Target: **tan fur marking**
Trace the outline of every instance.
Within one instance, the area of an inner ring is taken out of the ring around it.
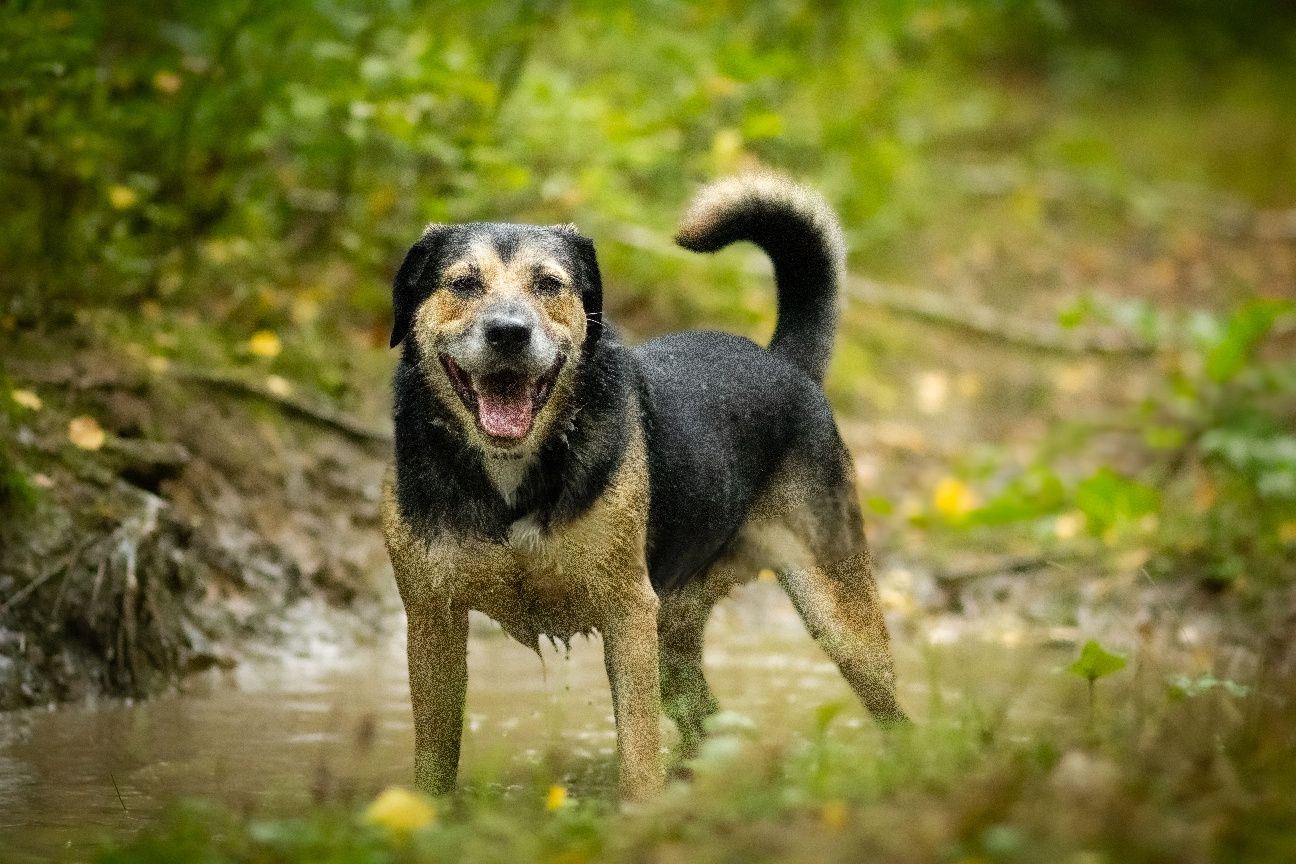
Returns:
[[[474,416],[465,408],[448,381],[438,358],[442,344],[467,332],[476,317],[492,300],[509,295],[523,299],[538,311],[541,322],[556,343],[565,347],[569,360],[556,380],[548,402],[535,418],[530,442],[542,441],[552,429],[555,420],[569,403],[579,358],[575,356],[584,341],[588,325],[581,299],[572,288],[572,277],[559,262],[547,256],[541,248],[523,243],[506,264],[488,241],[473,243],[465,257],[447,264],[441,275],[441,289],[431,293],[415,311],[413,331],[424,358],[422,372],[432,390],[448,406],[471,439],[485,450],[494,447],[477,429]],[[449,288],[456,279],[472,274],[481,279],[485,290],[478,295],[465,297]],[[553,295],[539,294],[532,290],[537,270],[558,280],[565,288]]]

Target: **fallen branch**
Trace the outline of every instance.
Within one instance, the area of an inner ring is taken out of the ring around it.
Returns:
[[[352,416],[319,400],[296,396],[288,390],[279,390],[239,373],[208,370],[174,364],[169,364],[152,373],[95,371],[83,372],[70,367],[20,366],[12,371],[16,377],[34,384],[66,387],[79,390],[96,389],[111,389],[140,390],[148,385],[151,375],[203,386],[231,394],[266,402],[289,414],[336,431],[356,442],[369,445],[390,445],[392,436],[390,432],[372,427]],[[181,463],[188,458],[183,452],[152,447],[146,451],[137,447],[124,454],[141,461],[162,464]],[[121,445],[116,449],[124,449],[130,445]]]
[[[952,304],[946,295],[922,289],[895,286],[858,276],[848,276],[846,290],[850,299],[882,308],[889,312],[962,332],[968,335],[1039,352],[1072,355],[1094,355],[1108,357],[1145,357],[1154,354],[1153,347],[1114,331],[1088,330],[1068,330],[1057,325],[1016,319],[983,304]]]
[[[91,540],[86,540],[75,547],[71,552],[52,567],[34,577],[31,581],[8,598],[0,607],[0,616],[6,615],[20,604],[38,588],[55,576],[69,570],[90,544]]]
[[[1154,347],[1117,331],[1067,330],[1058,325],[1018,320],[982,304],[951,304],[948,295],[928,290],[888,284],[862,276],[848,275],[845,288],[846,295],[853,301],[883,309],[890,313],[955,330],[971,336],[1038,352],[1068,355],[1093,355],[1107,357],[1147,357],[1154,353]],[[642,227],[622,225],[613,229],[611,235],[614,242],[665,257],[694,258],[693,254],[659,239],[656,234]],[[760,274],[767,272],[767,268],[748,259],[741,266],[746,273]]]
[[[334,430],[358,443],[389,445],[393,440],[390,432],[371,427],[351,415],[321,402],[275,391],[264,385],[239,374],[175,366],[166,373],[178,380],[196,383],[218,390],[267,402],[290,414]]]
[[[1083,559],[1080,555],[1073,554],[1061,556],[1028,556],[1008,558],[986,565],[954,571],[938,571],[933,574],[935,581],[943,587],[959,587],[980,579],[1006,575],[1020,575],[1052,568],[1059,568]]]
[[[986,164],[950,164],[943,166],[947,174],[963,193],[986,198],[1000,198],[1028,192],[1046,201],[1067,203],[1079,200],[1114,206],[1130,221],[1147,221],[1147,213],[1177,212],[1204,217],[1213,233],[1228,238],[1250,237],[1264,241],[1282,242],[1296,240],[1296,209],[1259,209],[1239,196],[1222,190],[1186,183],[1166,183],[1155,185],[1130,181],[1119,185],[1103,178],[1055,169],[1032,171],[1020,164],[1006,162]]]

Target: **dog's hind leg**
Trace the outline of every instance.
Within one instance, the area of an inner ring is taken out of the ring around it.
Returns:
[[[677,726],[680,737],[680,759],[689,759],[697,754],[704,736],[704,725],[706,718],[717,712],[719,707],[703,673],[703,637],[708,617],[717,597],[708,584],[702,581],[689,584],[663,597],[658,616],[661,685],[664,711]]]
[[[834,662],[870,713],[883,727],[908,723],[907,718],[896,698],[894,669],[886,625],[883,617],[867,551],[860,551],[846,557],[819,558],[813,567],[782,570],[778,573],[779,582],[787,592],[810,634]]]

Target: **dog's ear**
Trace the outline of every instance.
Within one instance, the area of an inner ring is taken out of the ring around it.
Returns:
[[[390,346],[394,348],[403,341],[412,325],[414,315],[421,298],[420,286],[428,266],[434,259],[448,231],[445,226],[430,224],[425,229],[422,235],[407,253],[394,279],[392,291],[393,325]]]
[[[593,348],[602,334],[603,326],[603,305],[601,275],[593,242],[590,238],[580,234],[575,225],[568,224],[554,227],[567,238],[575,250],[583,272],[582,289],[582,301],[587,321],[587,330],[583,349],[586,353]]]

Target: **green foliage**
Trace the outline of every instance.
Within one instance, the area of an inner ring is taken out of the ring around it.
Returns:
[[[1107,651],[1096,640],[1089,640],[1084,645],[1077,659],[1066,668],[1069,672],[1090,682],[1106,677],[1124,669],[1128,663],[1124,656]]]
[[[1205,372],[1215,383],[1222,383],[1230,381],[1243,371],[1262,340],[1281,316],[1291,313],[1296,306],[1289,302],[1276,300],[1259,300],[1246,303],[1232,313],[1219,339],[1205,353]]]
[[[1293,319],[1294,304],[1286,300],[1252,299],[1221,315],[1199,311],[1181,320],[1138,303],[1134,309],[1091,308],[1090,313],[1137,329],[1157,346],[1162,358],[1147,395],[1111,424],[1125,444],[1118,466],[1100,463],[1089,469],[1095,433],[1109,431],[1086,422],[1062,422],[1035,459],[1000,483],[1000,489],[966,517],[964,528],[1032,526],[1076,514],[1089,534],[1113,550],[1148,549],[1151,572],[1256,588],[1296,578],[1290,551],[1296,540],[1296,438],[1290,433],[1296,420],[1296,364],[1279,352],[1265,350],[1265,339],[1279,325]]]
[[[1095,533],[1101,533],[1124,523],[1131,522],[1156,511],[1159,506],[1159,494],[1154,488],[1122,476],[1111,468],[1103,467],[1077,484],[1074,494],[1075,505],[1085,515],[1088,524]]]

